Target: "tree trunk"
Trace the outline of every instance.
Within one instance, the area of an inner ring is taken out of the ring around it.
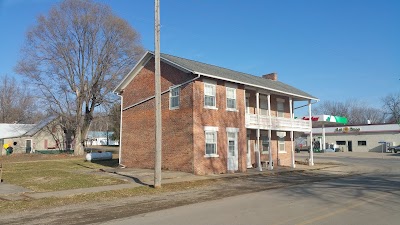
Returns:
[[[74,139],[75,139],[74,151],[74,155],[84,155],[84,149],[82,135],[82,130],[80,126],[78,126],[76,130]]]

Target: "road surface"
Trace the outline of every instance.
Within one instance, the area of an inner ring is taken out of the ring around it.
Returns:
[[[400,224],[400,155],[385,154],[384,156],[374,153],[366,154],[316,154],[315,161],[335,161],[350,165],[346,168],[364,174],[360,175],[306,184],[230,197],[218,200],[199,203],[169,209],[101,223],[109,225],[136,224],[144,225],[149,224],[177,225],[190,224],[196,225],[211,224],[230,224],[234,225],[245,224],[281,225],[290,224],[322,224],[326,225],[341,224],[354,225],[362,224],[369,225],[384,224],[391,225]],[[297,158],[308,157],[300,153]]]

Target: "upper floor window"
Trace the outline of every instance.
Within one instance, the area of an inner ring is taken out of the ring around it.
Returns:
[[[204,106],[207,108],[216,108],[216,84],[204,83]]]
[[[246,113],[250,113],[250,93],[246,93],[245,96],[246,96],[245,100],[246,102],[245,101],[246,107]]]
[[[277,99],[277,117],[284,117],[284,99]]]
[[[178,109],[180,105],[180,87],[176,87],[174,88],[170,88],[170,109]]]
[[[230,110],[236,110],[236,90],[235,88],[227,87],[226,88],[226,93],[227,105],[227,109]]]
[[[263,115],[268,115],[268,97],[264,95],[260,95],[260,106],[259,104],[260,110],[260,114]]]

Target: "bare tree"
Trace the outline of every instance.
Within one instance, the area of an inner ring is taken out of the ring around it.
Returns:
[[[348,100],[345,102],[329,101],[325,101],[320,104],[313,109],[316,114],[325,114],[339,116],[343,116],[347,118],[349,124],[365,124],[368,120],[372,123],[380,123],[384,122],[385,116],[384,112],[382,110],[368,106],[369,105],[365,103],[357,100]]]
[[[47,16],[43,15],[39,16],[36,25],[27,33],[27,41],[22,51],[22,57],[17,66],[16,70],[34,82],[50,109],[60,115],[67,123],[74,134],[75,154],[80,155],[84,154],[83,143],[88,131],[96,107],[114,100],[111,91],[137,60],[143,51],[140,42],[138,33],[124,20],[114,15],[109,7],[89,0],[66,0],[51,9]]]
[[[39,116],[35,102],[34,96],[31,95],[28,89],[24,83],[17,82],[15,78],[7,76],[2,76],[0,79],[0,123],[36,123]]]
[[[400,93],[395,93],[397,94],[391,93],[393,94],[389,94],[383,98],[382,99],[383,105],[383,109],[386,115],[388,116],[389,122],[396,123],[400,123]]]

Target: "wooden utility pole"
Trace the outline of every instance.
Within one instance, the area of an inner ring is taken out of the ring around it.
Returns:
[[[161,175],[162,139],[162,125],[161,102],[161,86],[160,63],[160,21],[159,4],[159,0],[155,0],[155,103],[156,107],[155,112],[155,120],[156,118],[155,131],[155,155],[154,188],[161,188]]]

